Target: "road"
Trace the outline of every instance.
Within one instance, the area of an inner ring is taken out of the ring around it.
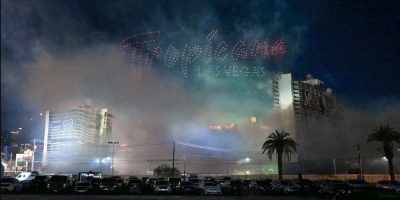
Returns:
[[[157,196],[153,195],[69,195],[55,194],[57,195],[51,194],[42,195],[30,194],[2,194],[1,197],[2,200],[18,200],[54,200],[52,199],[61,200],[99,200],[97,199],[103,200],[107,200],[111,199],[120,200],[130,199],[141,200],[158,200],[163,199],[186,200],[184,199],[191,200],[201,200],[205,199],[212,200],[249,200],[247,199],[254,200],[315,200],[318,198],[312,197],[285,196],[184,196],[162,195]]]

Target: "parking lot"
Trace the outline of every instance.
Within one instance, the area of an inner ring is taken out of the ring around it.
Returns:
[[[23,200],[45,200],[49,199],[50,200],[54,199],[61,200],[71,200],[69,199],[79,200],[104,199],[102,200],[115,199],[115,200],[122,199],[149,200],[168,199],[183,200],[187,199],[194,200],[200,200],[204,199],[213,200],[222,200],[226,199],[241,200],[247,199],[256,200],[301,200],[314,200],[319,198],[313,197],[289,196],[238,196],[185,196],[163,195],[65,195],[59,194],[50,195],[20,194],[2,194],[1,197],[2,200],[16,200],[14,199]]]

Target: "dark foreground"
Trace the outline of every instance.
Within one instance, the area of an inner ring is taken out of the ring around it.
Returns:
[[[319,198],[313,197],[287,196],[205,196],[201,195],[197,196],[185,196],[163,195],[103,195],[73,195],[51,194],[42,195],[30,194],[2,194],[1,197],[2,200],[54,200],[52,199],[61,200],[71,200],[69,199],[78,200],[82,200],[101,199],[106,200],[111,199],[120,200],[124,199],[147,200],[171,199],[180,200],[200,200],[204,199],[215,200],[226,200],[230,199],[237,200],[243,200],[247,199],[256,200],[315,200]]]

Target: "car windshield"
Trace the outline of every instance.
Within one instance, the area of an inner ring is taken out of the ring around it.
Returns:
[[[81,183],[77,183],[76,186],[88,186],[91,184],[87,182],[79,182]]]
[[[50,182],[66,182],[68,180],[67,176],[62,176],[56,175],[51,177]]]
[[[291,185],[291,182],[289,181],[282,181],[281,184],[284,185]]]
[[[130,184],[139,184],[142,182],[139,180],[131,180],[127,183]]]
[[[184,186],[190,186],[195,185],[191,182],[182,182],[181,184]]]
[[[44,180],[48,177],[45,176],[36,176],[34,180],[40,180],[38,181]]]
[[[102,183],[116,183],[116,179],[112,178],[104,178],[102,181]]]
[[[365,184],[365,181],[363,180],[349,180],[348,183],[353,184]]]
[[[302,180],[298,183],[303,184],[309,185],[312,184],[311,180]]]
[[[262,181],[258,181],[256,182],[258,186],[259,185],[267,185],[271,183],[271,181],[267,181],[263,180]]]
[[[91,183],[100,183],[101,181],[101,179],[99,178],[93,178],[92,180],[91,178]]]
[[[165,181],[156,181],[156,185],[166,185],[169,184]]]
[[[340,183],[336,183],[338,184],[333,184],[333,187],[337,189],[344,189],[348,188],[346,184]]]
[[[217,186],[217,184],[215,183],[204,183],[204,186]]]
[[[230,181],[230,185],[240,185],[243,183],[240,181]]]
[[[15,179],[13,178],[5,178],[1,179],[1,182],[10,183],[16,182],[15,181]]]

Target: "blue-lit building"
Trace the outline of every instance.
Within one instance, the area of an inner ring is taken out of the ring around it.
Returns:
[[[106,144],[110,137],[112,132],[112,120],[113,116],[109,113],[107,108],[97,109],[87,105],[81,105],[62,112],[46,111],[45,118],[45,125],[43,149],[42,163],[43,167],[53,168],[51,166],[66,166],[70,165],[81,166],[88,166],[95,157],[103,157],[107,155],[107,153],[102,146]]]

